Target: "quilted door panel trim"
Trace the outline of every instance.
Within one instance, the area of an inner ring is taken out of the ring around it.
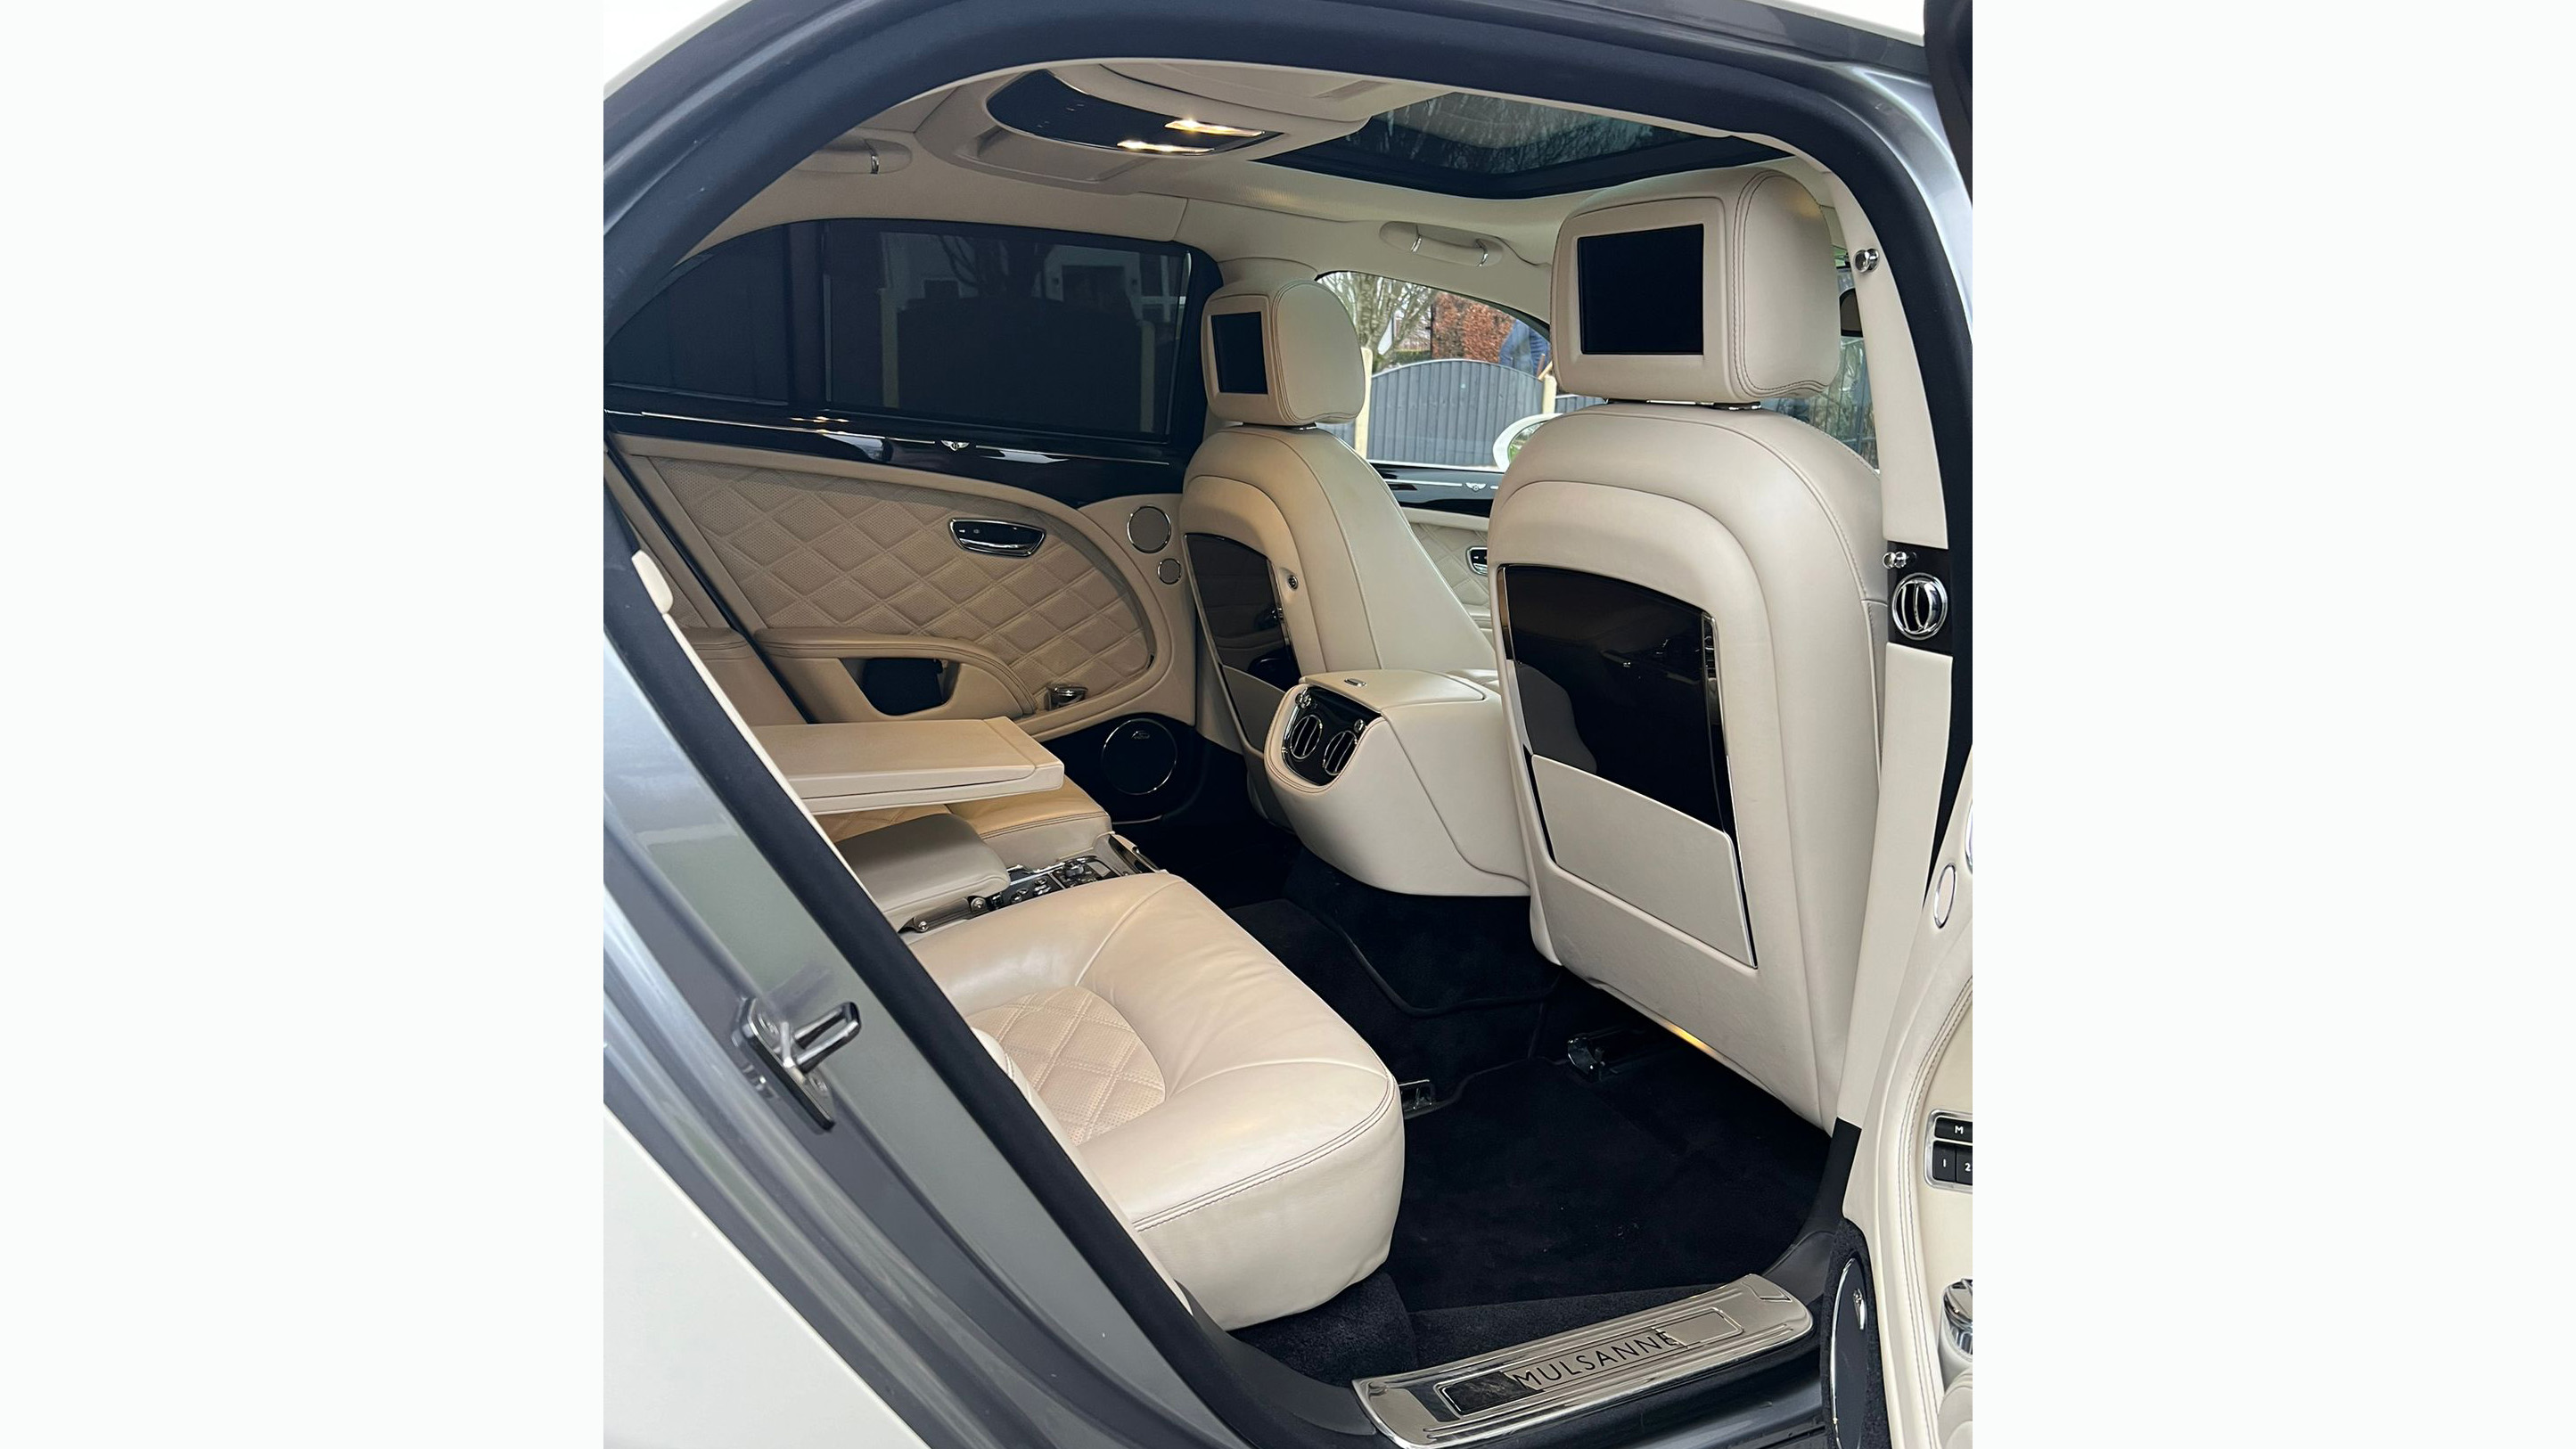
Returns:
[[[725,599],[754,629],[807,628],[949,639],[976,646],[1001,660],[1034,691],[1053,683],[1082,684],[1089,694],[1082,704],[1037,715],[1034,697],[1024,705],[1033,734],[1056,735],[1114,715],[1169,672],[1171,650],[1159,647],[1138,591],[1143,585],[1094,521],[1057,502],[1022,490],[906,470],[827,462],[715,445],[621,438],[617,443]],[[1021,559],[967,553],[947,535],[950,518],[994,518],[1044,527],[1049,537],[1034,556]]]

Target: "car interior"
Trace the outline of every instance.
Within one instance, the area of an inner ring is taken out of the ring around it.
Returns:
[[[1284,1370],[1357,1400],[1383,1435],[1413,1446],[1477,1440],[1581,1415],[1681,1376],[1758,1364],[1828,1315],[1853,1145],[1884,1057],[1926,1053],[1907,1129],[1924,1302],[1960,1290],[1922,1393],[1966,1397],[1972,1125],[1965,1007],[1935,1002],[1927,1046],[1862,979],[1891,740],[1889,644],[1939,629],[1921,598],[1890,616],[1910,539],[1940,538],[1932,427],[1902,305],[1852,190],[1813,159],[1766,137],[1409,81],[1241,64],[1117,59],[987,73],[884,110],[793,165],[703,240],[607,343],[604,485],[654,599],[732,719],[1183,1304]]]

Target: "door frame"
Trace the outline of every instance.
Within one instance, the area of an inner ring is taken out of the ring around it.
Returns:
[[[1969,348],[1964,277],[1947,239],[1965,220],[1938,188],[1949,168],[1920,82],[1880,67],[1825,63],[1769,39],[1584,7],[1399,0],[1364,12],[1332,0],[1281,0],[1253,11],[1211,11],[1185,0],[1123,0],[1032,8],[991,0],[852,0],[836,5],[750,0],[648,67],[610,98],[605,188],[606,330],[613,332],[663,272],[758,187],[867,114],[972,73],[1095,54],[1098,34],[1158,34],[1188,57],[1350,69],[1349,36],[1367,27],[1372,71],[1699,120],[1776,135],[1815,156],[1849,185],[1885,243],[1924,371],[1956,561],[1954,618],[1964,644],[1969,453]],[[1186,1312],[926,977],[709,695],[635,580],[612,509],[604,563],[612,693],[624,677],[631,728],[663,734],[686,768],[634,786],[699,790],[867,988],[923,1067],[909,1083],[922,1100],[965,1111],[982,1141],[951,1148],[1008,1162],[1072,1258],[1054,1276],[1105,1287],[1121,1311],[1086,1320],[1074,1345],[1022,1283],[997,1273],[991,1226],[941,1217],[935,1204],[886,1194],[942,1170],[856,1132],[838,1141],[879,1149],[874,1182],[827,1174],[889,1213],[927,1214],[919,1260],[944,1262],[937,1301],[913,1306],[966,1312],[1001,1353],[906,1388],[919,1413],[946,1425],[972,1422],[971,1396],[1005,1393],[1030,1364],[1069,1415],[1135,1443],[1348,1444],[1353,1401],[1288,1372]],[[1701,1426],[1718,1442],[1763,1442],[1817,1420],[1821,1393],[1813,1366],[1750,1397],[1706,1394],[1690,1382],[1626,1404],[1620,1414],[1515,1436],[1531,1445],[1621,1441],[1647,1423]],[[620,1118],[695,1198],[755,1170],[787,1183],[814,1178],[816,1145],[711,1140],[642,1083],[609,1091]],[[846,1355],[866,1348],[830,1331],[831,1295],[869,1298],[866,1274],[825,1282],[742,1246]],[[689,903],[661,857],[619,853],[612,833],[610,896],[632,918],[658,896]],[[1157,1389],[1129,1355],[1142,1343],[1168,1372]],[[687,970],[656,948],[643,985]],[[1948,748],[1966,750],[1963,674]],[[1554,64],[1533,79],[1524,57],[1544,43]],[[842,1244],[841,1271],[861,1270],[872,1259]],[[1855,1128],[1842,1123],[1835,1156],[1848,1162]],[[889,1365],[851,1360],[876,1385]],[[1815,21],[1838,44],[1853,33]],[[693,965],[721,968],[719,950]]]

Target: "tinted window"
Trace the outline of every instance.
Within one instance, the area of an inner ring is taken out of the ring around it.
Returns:
[[[1172,433],[1175,390],[1188,361],[1194,275],[1189,250],[1161,244],[1017,229],[848,220],[795,223],[732,239],[692,260],[608,347],[611,387],[785,406],[796,413],[889,414],[1044,433],[1161,440]]]
[[[612,383],[703,397],[786,404],[792,393],[786,230],[774,229],[737,238],[688,260],[654,299],[610,341],[607,376]]]
[[[1354,177],[1412,188],[1465,196],[1526,197],[1592,189],[1651,174],[1746,163],[1780,156],[1780,152],[1740,138],[1699,136],[1642,123],[1490,96],[1451,92],[1371,117],[1347,135],[1264,159],[1265,163]]]

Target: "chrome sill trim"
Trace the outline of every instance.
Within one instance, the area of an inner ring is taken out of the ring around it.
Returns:
[[[1665,1305],[1524,1344],[1409,1373],[1359,1380],[1352,1384],[1367,1412],[1389,1438],[1408,1449],[1447,1449],[1602,1407],[1639,1393],[1739,1361],[1795,1341],[1811,1330],[1810,1314],[1793,1296],[1759,1275],[1748,1275],[1722,1287]]]

